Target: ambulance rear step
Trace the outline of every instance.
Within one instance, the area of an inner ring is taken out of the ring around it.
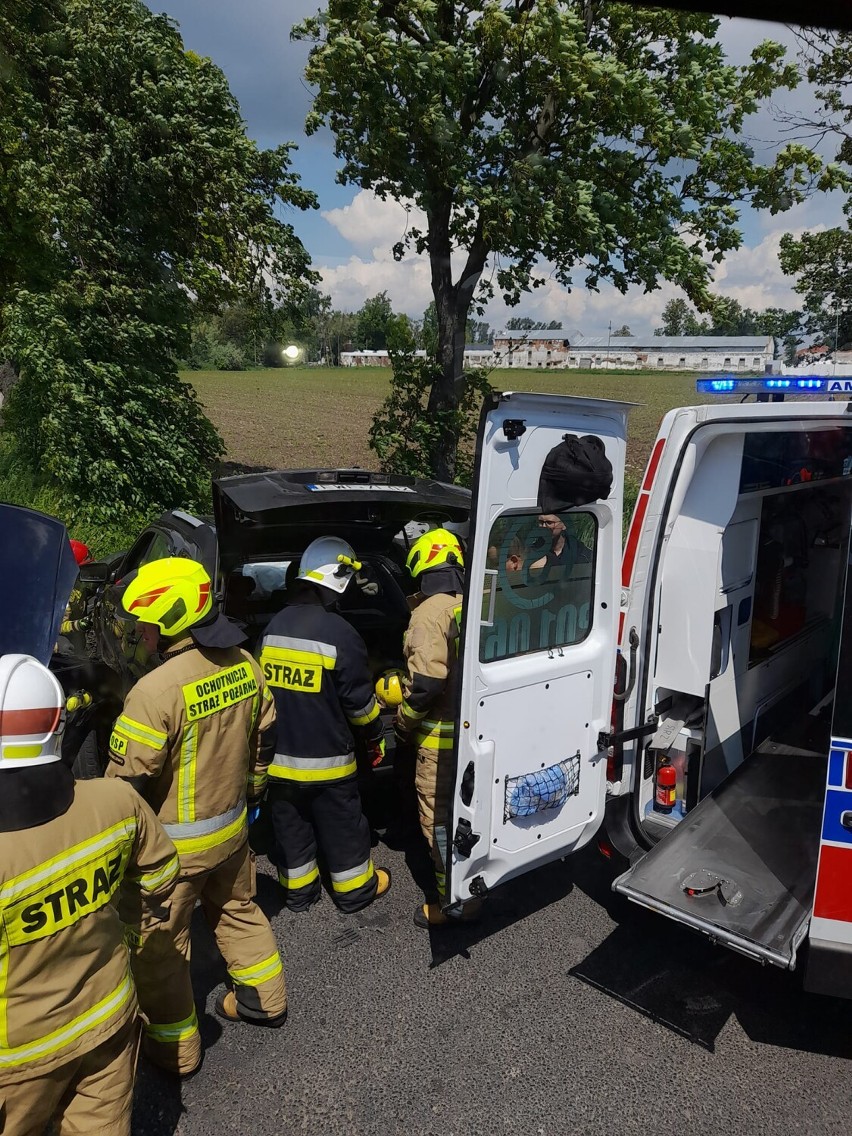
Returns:
[[[812,905],[819,847],[827,755],[770,741],[763,743],[727,780],[696,806],[677,826],[613,884],[613,889],[633,901],[703,933],[718,943],[757,960],[791,970],[795,967],[797,950],[807,931]]]

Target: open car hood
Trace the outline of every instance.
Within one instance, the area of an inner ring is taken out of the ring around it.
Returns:
[[[47,665],[53,651],[66,605],[78,573],[78,568],[72,552],[65,526],[56,519],[29,509],[7,504],[0,505],[0,654],[23,653],[31,655]]]
[[[353,470],[295,470],[241,475],[213,481],[213,496],[219,547],[220,569],[224,575],[253,560],[266,560],[299,555],[314,538],[333,534],[347,540],[359,554],[386,550],[395,534],[411,521],[466,521],[472,504],[468,489],[435,481],[396,477],[357,469]]]

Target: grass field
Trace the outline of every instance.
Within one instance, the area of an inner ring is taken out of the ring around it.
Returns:
[[[368,447],[367,436],[372,415],[387,393],[390,370],[376,368],[350,369],[317,367],[245,372],[186,372],[183,377],[194,385],[205,408],[224,438],[228,461],[283,468],[314,467],[377,466],[376,457]],[[671,407],[709,401],[695,392],[695,375],[650,373],[608,374],[568,371],[546,373],[517,370],[492,371],[489,379],[496,388],[582,395],[637,403],[629,418],[628,471],[635,478],[642,472],[663,415]]]

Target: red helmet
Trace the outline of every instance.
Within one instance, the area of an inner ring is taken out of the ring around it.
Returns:
[[[70,539],[70,545],[76,562],[79,566],[92,562],[92,556],[89,547],[84,543],[74,539]]]

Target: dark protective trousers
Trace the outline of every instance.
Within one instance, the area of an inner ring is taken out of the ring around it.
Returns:
[[[286,905],[293,911],[305,910],[320,897],[321,885],[318,858],[320,853],[329,872],[332,897],[342,913],[351,913],[366,907],[375,897],[377,880],[371,856],[370,829],[362,810],[357,780],[353,777],[340,781],[318,785],[305,785],[270,779],[267,797],[274,834],[273,859],[278,869],[279,880],[286,893]]]

